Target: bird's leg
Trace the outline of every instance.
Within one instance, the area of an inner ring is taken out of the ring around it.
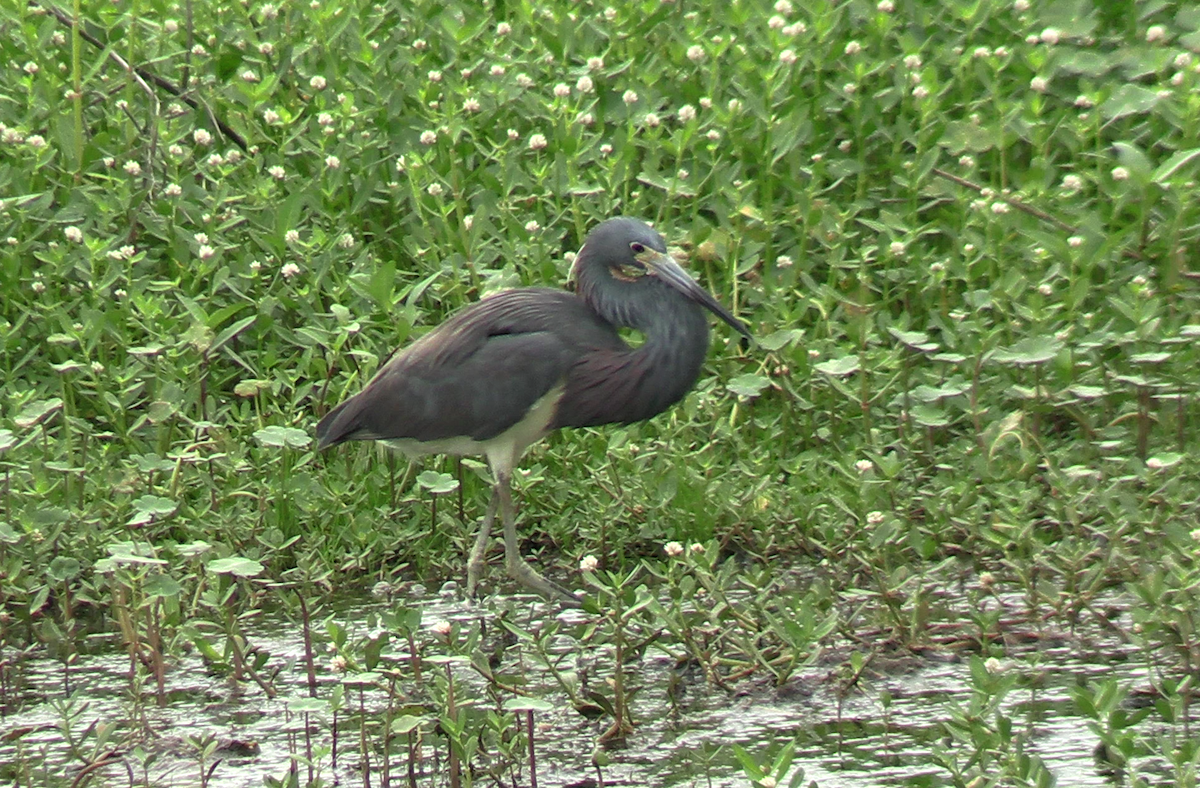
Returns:
[[[493,489],[493,493],[473,547],[469,555],[466,594],[468,598],[474,598],[485,563],[485,556],[491,531],[499,504],[499,487]]]
[[[580,605],[578,598],[566,590],[544,578],[520,556],[516,529],[514,508],[511,495],[510,478],[507,473],[497,474],[495,491],[498,497],[504,528],[506,560],[506,567],[510,576],[526,587],[539,593],[548,599],[557,600],[569,606],[576,607]]]

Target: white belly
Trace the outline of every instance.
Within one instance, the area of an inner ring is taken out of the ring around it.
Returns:
[[[523,419],[504,432],[488,440],[475,440],[465,435],[424,442],[413,439],[391,439],[380,442],[412,458],[431,454],[470,455],[485,455],[494,472],[509,474],[526,449],[548,433],[555,414],[557,403],[565,389],[559,384],[534,403]]]

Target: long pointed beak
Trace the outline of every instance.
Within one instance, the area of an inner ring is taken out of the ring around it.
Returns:
[[[669,255],[649,249],[637,255],[636,259],[645,266],[648,274],[655,276],[715,314],[735,330],[752,341],[753,337],[744,324],[723,307],[715,298],[698,283]]]

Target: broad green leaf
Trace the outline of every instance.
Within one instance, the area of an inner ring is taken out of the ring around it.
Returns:
[[[1117,88],[1109,98],[1100,105],[1099,110],[1102,115],[1110,120],[1134,114],[1140,114],[1148,112],[1155,107],[1159,100],[1158,92],[1136,84],[1124,84]]]
[[[229,574],[239,577],[251,577],[256,576],[264,571],[264,567],[260,562],[238,556],[227,558],[215,559],[206,564],[206,570],[218,574]]]
[[[297,428],[274,425],[257,430],[254,434],[255,439],[263,446],[274,447],[302,448],[310,444],[312,439],[306,432]]]
[[[22,429],[27,429],[38,424],[60,409],[64,402],[59,398],[46,399],[29,403],[20,411],[14,419],[15,425]]]
[[[458,481],[452,475],[436,471],[429,470],[421,472],[417,477],[417,480],[420,486],[427,489],[432,493],[437,494],[442,494],[451,492],[457,489],[459,485]]]
[[[727,383],[727,389],[737,395],[748,398],[755,398],[771,384],[768,378],[755,374],[743,374],[734,378]]]
[[[814,365],[814,369],[824,374],[837,377],[849,375],[858,372],[860,368],[860,358],[856,355],[848,355],[842,357],[819,363]]]
[[[1063,346],[1062,341],[1052,337],[1038,336],[1021,340],[1007,348],[999,348],[993,352],[992,359],[1002,364],[1019,366],[1026,365],[1041,364],[1054,358]]]

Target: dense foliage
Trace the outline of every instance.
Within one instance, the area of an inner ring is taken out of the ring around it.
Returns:
[[[712,543],[747,567],[813,561],[812,609],[839,612],[841,633],[876,627],[901,646],[936,640],[930,624],[958,619],[930,591],[949,577],[985,577],[982,596],[1011,591],[1068,623],[1091,619],[1111,596],[1142,601],[1118,627],[1187,677],[1198,667],[1197,395],[1197,135],[1200,125],[1200,10],[1192,3],[1066,0],[742,0],[723,4],[554,2],[268,3],[75,0],[74,6],[5,4],[0,15],[0,339],[0,606],[6,646],[58,640],[81,604],[115,618],[133,572],[139,594],[164,599],[170,627],[219,609],[279,603],[266,579],[309,589],[400,578],[457,578],[489,480],[484,464],[465,460],[459,518],[455,461],[431,459],[419,470],[364,444],[317,457],[308,438],[319,414],[358,389],[388,355],[459,307],[503,286],[565,283],[573,252],[592,225],[616,213],[647,218],[685,252],[697,276],[752,327],[761,343],[745,349],[721,326],[702,381],[682,405],[646,424],[557,434],[529,453],[516,484],[526,551],[578,585],[580,557],[626,570],[672,541]]]

